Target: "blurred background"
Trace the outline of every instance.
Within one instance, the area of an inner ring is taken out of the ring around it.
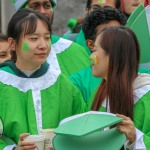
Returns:
[[[86,0],[58,0],[58,5],[54,12],[54,18],[53,29],[53,33],[57,35],[63,35],[68,30],[67,25],[66,25],[69,18],[76,18],[83,17],[85,13]],[[14,14],[15,10],[11,3],[10,4],[9,0],[0,0],[0,32],[6,33],[7,25],[12,15]]]

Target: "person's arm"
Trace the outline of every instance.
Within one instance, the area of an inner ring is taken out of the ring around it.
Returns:
[[[5,136],[2,136],[0,139],[0,149],[3,150],[1,149],[6,150],[14,150],[12,149],[16,147],[16,146],[15,142],[11,139]]]
[[[150,149],[150,138],[149,133],[147,134],[142,133],[140,130],[136,129],[136,127],[135,127],[133,122],[130,118],[123,115],[117,114],[116,116],[125,119],[120,123],[118,123],[117,128],[119,131],[124,133],[125,134],[128,141],[128,143],[124,146],[130,150],[145,150]]]
[[[27,149],[25,150],[29,149],[33,149],[37,146],[32,142],[30,142],[24,141],[24,139],[25,137],[31,135],[28,133],[23,133],[25,134],[21,134],[17,145],[16,146],[15,142],[13,142],[10,138],[3,136],[0,140],[0,149],[7,150],[18,150]]]
[[[78,113],[83,113],[85,110],[85,103],[82,96],[81,92],[77,89],[78,88],[73,85],[73,90],[72,88],[73,92],[73,99],[72,110],[73,114],[71,115],[80,114]]]

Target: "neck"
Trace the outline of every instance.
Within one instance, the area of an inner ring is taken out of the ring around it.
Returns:
[[[40,65],[38,64],[39,65],[35,64],[36,65],[26,64],[26,65],[18,61],[15,62],[17,63],[15,63],[17,68],[20,70],[32,71],[33,70],[39,69],[41,67],[41,63]]]

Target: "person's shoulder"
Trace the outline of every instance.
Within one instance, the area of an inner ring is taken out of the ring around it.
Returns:
[[[135,80],[133,85],[134,91],[134,103],[140,102],[138,101],[140,100],[144,100],[144,101],[148,99],[150,99],[150,74],[144,73],[140,73],[142,74],[139,74],[137,78]]]
[[[14,67],[11,67],[15,64],[14,63],[13,61],[7,61],[5,62],[0,64],[0,68],[1,74],[4,73],[6,74],[7,73],[15,74],[14,73],[12,69]]]

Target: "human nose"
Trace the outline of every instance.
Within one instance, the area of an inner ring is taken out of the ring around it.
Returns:
[[[39,13],[46,15],[46,11],[43,6],[40,6],[39,11]]]
[[[46,49],[48,46],[47,42],[43,39],[41,39],[39,46],[40,49]]]

